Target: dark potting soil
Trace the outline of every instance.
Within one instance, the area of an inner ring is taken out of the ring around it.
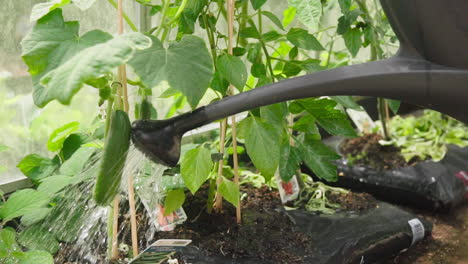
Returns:
[[[384,138],[379,134],[364,134],[363,136],[355,138],[345,139],[341,145],[340,150],[343,156],[348,159],[349,165],[362,165],[371,167],[380,170],[388,170],[415,165],[422,160],[415,158],[407,162],[401,154],[400,148],[393,146],[383,146],[378,142]]]
[[[184,206],[188,219],[184,224],[177,226],[174,231],[156,233],[152,241],[165,238],[172,239],[176,238],[193,240],[192,245],[197,246],[205,255],[223,255],[230,258],[246,258],[267,260],[273,263],[307,263],[303,258],[311,254],[314,247],[311,237],[299,231],[282,209],[278,192],[265,186],[259,189],[251,187],[242,187],[242,192],[245,193],[242,203],[243,225],[237,225],[235,217],[235,208],[227,203],[223,203],[223,214],[207,214],[206,209],[206,188],[199,191],[195,196],[188,194]],[[370,195],[350,192],[342,195],[329,194],[327,196],[330,201],[341,205],[341,210],[357,212],[364,212],[376,206],[376,200]],[[142,211],[144,207],[140,206],[137,213],[140,252],[144,250],[148,244],[144,235],[150,230],[151,222]],[[119,241],[131,246],[131,238],[129,230],[129,217],[127,213],[120,216],[120,227],[127,227],[119,236]],[[66,244],[62,244],[62,248],[56,257],[56,263],[83,264],[78,261],[70,261],[69,256],[74,253],[69,251]],[[110,263],[104,259],[107,252],[102,252],[98,264],[105,264]],[[121,260],[113,263],[128,263],[125,254],[121,252]],[[126,202],[122,199],[122,210],[126,212]]]
[[[160,232],[156,235],[156,239],[171,238],[189,239],[193,240],[192,244],[200,248],[207,255],[222,255],[234,258],[247,258],[271,260],[277,263],[302,263],[303,256],[307,254],[311,247],[309,236],[299,232],[286,214],[279,209],[281,205],[278,193],[270,190],[266,187],[260,188],[247,187],[243,191],[247,195],[242,201],[242,225],[237,225],[235,215],[235,207],[225,202],[223,206],[223,213],[216,213],[208,214],[206,210],[206,189],[198,192],[196,196],[189,195],[184,206],[188,219],[183,225],[177,226],[174,231],[166,232]]]
[[[235,215],[235,209],[231,204],[224,202],[222,214],[207,214],[206,209],[206,189],[199,191],[196,196],[188,195],[184,206],[188,219],[183,225],[177,226],[174,231],[166,232],[159,232],[154,239],[172,239],[176,238],[193,240],[192,245],[199,247],[206,255],[221,255],[233,258],[247,258],[267,260],[277,263],[304,263],[303,258],[310,253],[312,247],[310,237],[298,230],[281,208],[280,198],[277,191],[265,186],[261,188],[243,187],[242,192],[246,194],[242,201],[242,225],[237,225]],[[377,201],[371,196],[367,194],[359,194],[350,192],[346,194],[335,194],[327,196],[333,202],[341,205],[341,210],[360,212],[368,209],[375,208]]]
[[[359,193],[349,192],[347,195],[332,193],[326,196],[331,203],[339,204],[340,206],[339,211],[343,211],[364,212],[377,206],[378,202],[372,195],[365,193]]]

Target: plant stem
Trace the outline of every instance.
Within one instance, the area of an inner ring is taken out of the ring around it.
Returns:
[[[331,42],[328,52],[328,56],[326,61],[325,68],[329,68],[327,67],[329,66],[332,54],[335,41],[334,40],[334,36],[332,40],[331,41]]]
[[[206,12],[204,12],[204,14],[202,16],[205,26],[205,30],[206,30],[210,46],[210,50],[211,52],[215,70],[216,70],[216,61],[217,57],[216,46],[213,33],[212,34],[211,28],[209,24],[208,20],[206,16]]]
[[[123,13],[123,18],[124,18],[126,22],[129,26],[134,32],[138,32],[138,30],[134,23],[131,20],[127,15],[126,13]],[[118,9],[118,4],[113,0],[108,0],[109,3],[113,6],[114,6],[114,8]]]
[[[370,60],[373,61],[381,59],[377,49],[379,48],[378,36],[372,23],[371,15],[365,1],[361,0],[356,0],[358,5],[363,12],[366,23],[371,27],[373,31],[372,31],[374,36],[370,46],[371,51]],[[387,127],[387,120],[384,113],[388,112],[388,106],[386,103],[384,98],[377,98],[378,115],[382,125],[383,135],[386,141],[390,139]]]
[[[212,179],[210,179],[209,182],[210,183],[208,195],[207,204],[207,213],[210,214],[212,213],[214,199],[216,191],[216,180]]]
[[[170,0],[165,0],[163,6],[161,19],[160,24],[156,31],[154,35],[157,37],[158,37],[162,29],[165,28],[165,20],[167,16],[167,13],[169,9],[170,4]]]
[[[273,82],[275,82],[275,80],[273,68],[271,62],[271,58],[269,55],[266,45],[261,36],[262,36],[261,26],[257,27],[251,18],[248,21],[251,26],[255,28],[260,37],[259,39],[259,43],[260,43],[264,54],[266,58],[266,61],[267,67],[270,73],[270,80]],[[263,19],[259,18],[259,22],[263,21],[261,20]],[[259,11],[259,16],[261,16],[261,14]]]
[[[262,19],[261,8],[259,8],[258,11],[258,31],[261,38],[263,31]]]
[[[185,8],[189,0],[183,0],[176,13],[174,17],[169,23],[170,24],[174,23],[180,16]]]
[[[248,20],[248,1],[244,1],[242,4],[241,8],[241,12],[239,26],[238,32],[245,28],[246,25]],[[238,44],[243,47],[247,45],[247,42],[245,38],[240,37],[240,34],[238,34]]]

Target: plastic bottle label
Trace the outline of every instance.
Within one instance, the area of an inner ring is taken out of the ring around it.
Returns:
[[[417,242],[423,239],[425,234],[425,230],[424,226],[420,220],[416,218],[415,219],[409,220],[408,223],[410,225],[412,232],[413,236],[412,237],[412,241],[411,246]]]

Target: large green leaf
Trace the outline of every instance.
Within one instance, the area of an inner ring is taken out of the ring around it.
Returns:
[[[346,114],[339,110],[335,109],[337,103],[332,100],[324,98],[320,99],[312,98],[307,99],[298,100],[292,103],[294,104],[298,104],[315,118],[320,125],[328,132],[333,135],[349,136],[352,137],[357,135],[349,120]]]
[[[41,18],[50,12],[65,5],[69,4],[72,0],[50,0],[50,1],[34,5],[31,11],[30,19],[31,23]]]
[[[168,192],[165,199],[164,211],[164,215],[166,215],[166,216],[170,214],[182,206],[185,200],[185,194],[183,189],[176,189]]]
[[[35,250],[31,251],[24,252],[24,253],[20,260],[19,264],[39,264],[37,263],[44,264],[54,264],[54,260],[52,256],[52,255],[45,251]]]
[[[328,181],[337,181],[337,166],[331,162],[340,158],[340,156],[326,146],[320,141],[305,140],[302,142],[300,142],[300,153],[306,165],[319,177]]]
[[[267,0],[250,0],[252,6],[254,10],[258,10],[260,8],[265,4]]]
[[[319,130],[316,124],[316,120],[313,116],[309,114],[305,114],[296,121],[294,122],[293,127],[292,125],[293,130],[304,132],[310,134],[318,134],[320,137]]]
[[[186,35],[180,41],[174,42],[166,49],[158,39],[152,36],[152,46],[147,49],[136,52],[135,56],[129,62],[136,74],[140,76],[142,83],[146,86],[150,88],[154,87],[162,81],[167,81],[169,85],[183,93],[187,98],[192,107],[196,107],[208,88],[213,75],[213,65],[211,56],[204,42],[201,38],[190,35]]]
[[[206,5],[207,4],[207,0],[191,0],[193,1],[188,1],[180,17],[180,19],[178,27],[178,36],[184,34],[190,34],[194,33],[195,29],[195,24],[201,12]]]
[[[97,149],[89,147],[83,146],[77,150],[68,160],[63,163],[59,170],[60,174],[64,175],[75,176],[80,174],[84,170],[85,166],[89,161],[91,157],[96,151],[96,150]]]
[[[317,31],[319,28],[320,21],[322,14],[322,2],[319,0],[288,0],[289,5],[293,7],[297,10],[297,15],[298,19],[312,31]]]
[[[359,28],[354,28],[350,29],[344,33],[343,37],[347,48],[353,57],[355,57],[359,51],[362,45],[362,43],[361,32]]]
[[[53,197],[57,193],[67,186],[72,183],[73,178],[69,176],[63,175],[55,175],[47,178],[42,181],[37,190],[42,193],[50,197]]]
[[[249,157],[251,158],[255,166],[268,181],[274,174],[278,167],[280,156],[280,150],[279,146],[280,136],[274,126],[257,117],[250,117],[243,120],[240,126],[243,131],[241,132],[245,137],[245,143]]]
[[[283,181],[288,182],[296,173],[296,172],[300,167],[301,160],[300,153],[298,149],[290,145],[289,140],[283,140],[280,151],[281,156],[280,157],[279,168],[279,172],[280,176]]]
[[[396,114],[397,114],[401,104],[401,101],[397,100],[387,99],[385,99],[389,107],[395,115]]]
[[[17,248],[16,239],[16,234],[15,230],[10,227],[8,227],[0,229],[0,249],[15,249]]]
[[[87,143],[94,143],[99,140],[98,139],[97,134],[91,136],[85,133],[76,133],[69,135],[65,141],[63,143],[60,153],[64,160],[68,160],[81,146]],[[101,127],[97,128],[101,130]],[[103,125],[102,128],[104,128]]]
[[[73,0],[72,3],[82,10],[85,10],[89,8],[93,5],[96,0]]]
[[[283,18],[282,23],[284,27],[286,27],[293,21],[295,17],[297,12],[296,8],[289,6],[288,8],[283,11]]]
[[[352,0],[338,0],[339,5],[342,13],[344,14],[348,13],[352,4]]]
[[[104,43],[98,44],[83,50],[74,56],[66,62],[54,70],[46,74],[41,80],[41,84],[45,87],[44,95],[45,101],[49,101],[56,99],[64,104],[69,104],[73,96],[83,87],[86,82],[91,81],[112,73],[115,68],[127,62],[134,54],[137,49],[143,49],[148,48],[151,44],[151,40],[147,37],[140,33],[133,32],[118,36]]]
[[[260,108],[260,116],[270,124],[276,127],[276,128],[279,132],[280,135],[284,129],[284,121],[287,114],[287,107],[286,103],[279,103],[275,104],[266,106]]]
[[[224,54],[218,58],[217,63],[217,69],[222,77],[232,84],[240,91],[242,91],[248,78],[248,74],[245,65],[239,57],[233,56],[228,54]]]
[[[64,142],[67,138],[70,135],[74,132],[79,129],[79,123],[77,122],[73,122],[66,124],[54,130],[49,137],[49,139],[47,143],[47,147],[49,151],[54,152],[59,151],[62,147]]]
[[[282,23],[280,19],[274,14],[270,12],[266,11],[261,11],[262,15],[266,16],[268,18],[279,28],[283,30],[284,30],[283,24]]]
[[[48,204],[49,200],[49,196],[45,194],[32,189],[26,189],[15,192],[9,198],[6,203],[4,203],[0,209],[0,218],[6,221],[12,220],[14,218],[19,217],[27,213],[42,207]]]
[[[60,165],[58,158],[51,159],[41,156],[37,154],[29,154],[21,160],[17,166],[24,175],[30,179],[35,183],[42,179],[51,175],[57,170]]]
[[[39,208],[31,211],[25,214],[21,217],[21,224],[27,226],[33,225],[33,224],[37,223],[45,218],[52,210],[52,208],[48,207],[42,207],[44,208]]]
[[[59,249],[59,243],[53,234],[48,230],[46,226],[41,223],[40,224],[36,224],[28,227],[19,233],[18,238],[18,242],[25,247],[32,250],[44,250],[54,255]]]
[[[332,96],[330,97],[344,107],[356,110],[363,110],[363,109],[360,105],[356,103],[352,97],[353,96]]]
[[[181,174],[188,189],[194,194],[207,179],[212,167],[213,163],[211,159],[211,155],[209,150],[202,146],[186,152],[181,162]]]
[[[41,18],[47,14],[54,10],[62,7],[68,4],[70,4],[71,0],[50,0],[47,2],[41,3],[34,5],[31,12],[30,21],[33,22]],[[82,10],[85,10],[89,8],[97,0],[73,0],[72,3]]]
[[[311,50],[320,51],[325,50],[323,46],[320,43],[313,35],[309,34],[306,30],[298,28],[292,28],[287,34],[287,38],[291,43],[300,48],[306,49],[307,50]]]
[[[79,34],[79,25],[77,21],[65,22],[63,18],[61,9],[56,9],[39,20],[32,30],[21,42],[22,50],[22,57],[29,69],[33,82],[33,96],[35,104],[42,107],[52,100],[48,95],[48,90],[43,87],[40,83],[41,78],[46,74],[66,62],[77,53],[96,44],[105,42],[113,37],[109,34],[99,30],[93,30],[81,36]]]
[[[228,82],[221,76],[219,72],[215,72],[212,80],[210,86],[213,90],[220,92],[222,95],[226,95],[226,93],[229,87],[229,82]]]
[[[16,256],[21,254],[21,250],[20,246],[16,243],[16,233],[14,229],[10,227],[5,227],[1,229],[0,230],[0,263],[5,264],[17,264],[17,261]]]
[[[225,199],[236,207],[238,206],[240,199],[240,195],[239,186],[233,182],[224,177],[221,179],[223,179],[219,187],[219,191],[223,197]]]

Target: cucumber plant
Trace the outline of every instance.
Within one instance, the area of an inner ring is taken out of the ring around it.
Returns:
[[[372,43],[381,43],[375,36],[381,29],[365,25],[366,18],[355,4],[348,0],[338,0],[343,15],[335,26],[325,24],[335,6],[335,1],[289,0],[279,16],[278,11],[269,9],[267,0],[239,0],[234,3],[234,41],[232,53],[227,50],[228,33],[225,25],[228,15],[224,0],[165,0],[159,1],[137,0],[151,16],[157,16],[159,24],[140,33],[131,18],[124,13],[125,20],[132,32],[116,36],[98,29],[80,34],[79,21],[67,21],[62,14],[62,6],[73,4],[83,9],[92,5],[94,1],[64,0],[44,3],[34,7],[31,18],[36,21],[31,31],[22,41],[22,58],[28,67],[33,83],[33,98],[36,105],[42,108],[53,100],[68,105],[83,87],[93,87],[100,99],[99,105],[106,109],[106,114],[98,117],[104,146],[101,168],[97,175],[96,199],[98,203],[107,204],[118,191],[122,168],[128,150],[130,122],[123,112],[127,99],[119,86],[116,69],[122,65],[130,66],[134,73],[127,81],[134,93],[142,99],[131,103],[137,118],[148,118],[156,116],[156,108],[149,103],[155,87],[167,85],[167,89],[159,96],[172,102],[172,106],[163,118],[170,117],[209,101],[213,101],[283,79],[347,64],[356,56],[362,46]],[[245,146],[246,152],[261,175],[269,182],[277,170],[284,181],[289,181],[297,172],[301,163],[305,163],[318,177],[331,181],[337,180],[336,166],[332,162],[340,157],[321,142],[319,127],[332,135],[355,136],[354,131],[345,113],[336,107],[359,108],[349,96],[328,98],[311,98],[267,106],[249,111],[246,118],[240,122],[237,139],[225,124],[225,140],[218,139],[212,142],[203,142],[186,151],[181,159],[180,170],[187,189],[194,194],[208,181],[209,191],[206,208],[212,208],[216,191],[236,207],[239,203],[240,190],[223,168],[227,166],[233,142],[237,140]],[[52,159],[28,155],[19,166],[25,174],[38,183],[45,178],[57,175],[70,158],[63,147],[77,125],[72,123],[58,131],[49,149],[58,155]],[[166,201],[166,215],[181,206],[185,198],[184,190],[177,188],[168,191]],[[341,36],[348,51],[336,49]],[[78,152],[83,160],[89,160],[89,154]],[[103,192],[106,186],[113,186],[109,192]],[[78,150],[90,143],[81,142]],[[117,6],[113,0],[108,0],[112,6]],[[223,179],[216,189],[216,181]],[[224,152],[217,148],[219,142]],[[36,164],[32,167],[26,161]],[[236,89],[228,89],[231,84]],[[0,210],[4,210],[8,201]]]

